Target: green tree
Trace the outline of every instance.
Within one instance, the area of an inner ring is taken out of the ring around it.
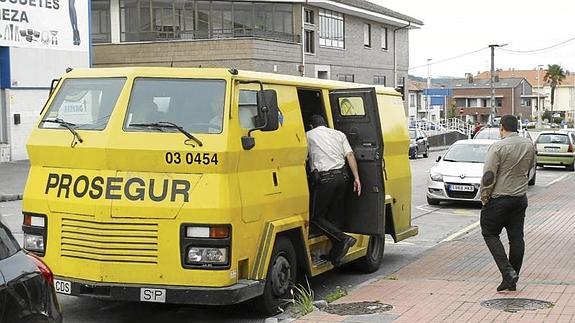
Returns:
[[[551,112],[554,108],[554,103],[555,91],[556,87],[561,84],[566,77],[564,69],[560,65],[556,64],[550,64],[544,77],[544,81],[550,85],[551,89]]]

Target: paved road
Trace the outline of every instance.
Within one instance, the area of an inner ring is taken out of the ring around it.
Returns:
[[[438,206],[428,206],[425,197],[428,170],[434,165],[436,157],[444,152],[432,152],[429,158],[423,158],[411,161],[413,189],[412,214],[413,224],[419,226],[420,231],[419,235],[394,245],[390,239],[386,243],[384,264],[378,272],[368,275],[361,274],[348,269],[337,270],[311,279],[310,283],[316,294],[316,299],[320,299],[338,286],[349,290],[376,277],[388,276],[415,260],[442,241],[455,238],[459,234],[475,228],[479,217],[479,209],[478,205],[452,204],[442,204]],[[253,322],[264,321],[257,314],[248,312],[245,305],[220,308],[140,303],[114,302],[58,295],[64,311],[65,322],[177,322],[209,322],[213,321],[224,322]],[[21,201],[0,203],[0,215],[21,242],[22,241],[21,220]],[[572,176],[572,173],[559,168],[555,169],[546,168],[537,170],[537,184],[529,189],[529,195],[540,193],[546,187],[564,176]]]

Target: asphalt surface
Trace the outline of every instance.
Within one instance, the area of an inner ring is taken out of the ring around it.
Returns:
[[[438,206],[428,206],[425,199],[427,175],[436,158],[445,151],[430,152],[429,158],[421,158],[410,161],[412,170],[412,224],[419,226],[419,235],[395,244],[390,239],[386,240],[384,262],[379,271],[372,274],[362,274],[348,268],[339,269],[310,279],[310,284],[315,293],[315,300],[321,299],[338,288],[350,291],[375,278],[389,276],[408,264],[418,259],[428,251],[443,241],[454,239],[458,236],[477,228],[480,208],[475,204],[442,204]],[[59,295],[59,299],[63,309],[65,322],[191,322],[265,322],[263,318],[244,304],[228,307],[205,307],[143,303],[116,302]],[[21,218],[21,201],[0,202],[0,215],[16,236],[22,242]],[[561,168],[538,169],[536,186],[530,188],[528,194],[536,194],[559,179],[571,173]],[[279,320],[289,321],[290,317],[286,314],[275,317]]]

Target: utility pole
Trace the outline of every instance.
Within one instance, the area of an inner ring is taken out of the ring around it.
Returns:
[[[540,95],[540,90],[541,92],[540,83],[540,75],[541,67],[544,65],[537,65],[537,92],[537,124],[536,126],[539,130],[541,127],[541,114]]]
[[[431,99],[430,92],[429,94],[431,84],[430,71],[430,61],[433,59],[429,58],[427,60],[427,101],[426,111],[427,109],[426,116],[427,122],[431,121],[429,119],[431,104]]]
[[[492,44],[487,47],[490,47],[491,51],[491,62],[490,77],[491,99],[491,112],[489,120],[489,124],[493,125],[495,116],[496,116],[495,99],[495,94],[494,81],[495,77],[494,72],[495,74],[494,68],[494,52],[496,47],[502,47],[508,45],[506,44]]]

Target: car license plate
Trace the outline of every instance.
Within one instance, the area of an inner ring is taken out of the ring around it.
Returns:
[[[71,282],[69,281],[60,280],[54,279],[54,284],[56,292],[64,294],[71,294]]]
[[[166,290],[164,289],[142,288],[141,287],[140,297],[140,301],[148,302],[152,302],[165,303],[166,301]]]
[[[551,152],[554,152],[559,151],[559,147],[547,147],[546,146],[545,151]]]
[[[473,186],[465,185],[451,185],[450,188],[453,191],[473,192],[474,190]]]

